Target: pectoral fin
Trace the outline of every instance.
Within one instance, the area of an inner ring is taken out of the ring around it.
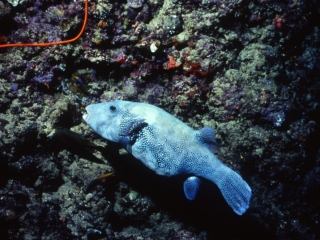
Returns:
[[[120,123],[119,136],[123,137],[121,139],[121,144],[125,147],[127,147],[129,145],[133,145],[138,137],[140,133],[143,129],[144,128],[148,126],[144,119],[126,119],[121,125]]]
[[[144,119],[140,119],[134,118],[136,119],[128,119],[121,124],[119,131],[119,135],[122,136],[131,136],[134,134],[140,133],[138,132],[142,130],[142,129],[148,125],[145,121]]]
[[[195,176],[192,176],[188,178],[187,179],[184,183],[184,191],[186,198],[190,200],[194,200],[196,196],[200,186],[200,179]]]

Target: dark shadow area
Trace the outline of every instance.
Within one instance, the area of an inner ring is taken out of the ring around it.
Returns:
[[[56,154],[63,149],[65,149],[72,153],[77,155],[82,158],[89,159],[93,162],[100,163],[105,163],[99,159],[90,151],[87,149],[96,149],[104,153],[105,149],[104,147],[98,146],[95,145],[88,140],[84,138],[79,134],[74,132],[67,129],[55,129],[55,131],[52,135],[48,140],[48,149],[50,152],[54,152]]]
[[[0,155],[0,160],[1,158],[0,163],[0,189],[1,189],[5,186],[10,175],[10,172],[8,172],[8,164],[6,160],[5,159],[5,158],[1,152]]]
[[[242,216],[238,216],[229,206],[224,199],[219,189],[212,183],[203,179],[199,193],[194,201],[190,201],[185,198],[183,190],[183,183],[187,176],[166,177],[158,175],[146,167],[138,160],[129,154],[119,155],[118,150],[118,146],[113,143],[108,143],[107,151],[103,153],[115,170],[117,178],[121,181],[127,184],[138,192],[151,198],[163,209],[169,212],[172,217],[188,225],[194,226],[199,230],[203,230],[208,231],[210,239],[274,239],[273,235],[246,213]]]

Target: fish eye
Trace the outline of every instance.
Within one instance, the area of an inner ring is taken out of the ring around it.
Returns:
[[[116,107],[112,105],[111,107],[110,105],[110,110],[113,111],[117,110],[116,109]]]

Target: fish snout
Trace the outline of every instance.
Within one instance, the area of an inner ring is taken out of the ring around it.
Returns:
[[[86,114],[85,112],[82,116],[82,118],[85,122],[88,116],[87,112]]]
[[[89,118],[90,109],[90,105],[86,107],[85,110],[85,111],[82,116],[82,119],[87,122],[88,116]]]

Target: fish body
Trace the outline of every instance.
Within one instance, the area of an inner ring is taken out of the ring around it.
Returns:
[[[170,114],[159,108],[149,104],[132,102],[119,100],[120,101],[93,104],[86,107],[87,112],[83,116],[84,121],[97,133],[104,138],[114,142],[121,143],[133,156],[141,161],[148,167],[160,175],[168,176],[181,175],[191,175],[184,183],[184,193],[189,200],[193,200],[196,196],[200,185],[200,177],[206,178],[214,183],[218,186],[227,202],[236,213],[241,215],[248,209],[251,196],[251,190],[247,183],[242,179],[240,175],[225,165],[214,155],[213,150],[217,147],[214,137],[214,130],[208,126],[196,131],[184,123]]]

